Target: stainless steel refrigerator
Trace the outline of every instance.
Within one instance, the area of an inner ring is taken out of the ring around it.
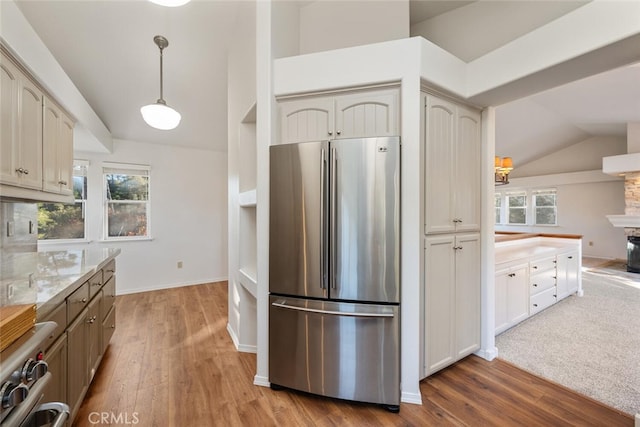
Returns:
[[[379,137],[279,145],[270,147],[269,349],[269,379],[273,388],[285,387],[330,397],[381,404],[391,411],[398,411],[400,401],[400,137]]]

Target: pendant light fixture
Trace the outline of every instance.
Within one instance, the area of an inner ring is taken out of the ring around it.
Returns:
[[[151,127],[162,130],[170,130],[176,128],[180,122],[181,117],[180,113],[168,106],[163,98],[163,49],[167,47],[169,43],[165,37],[158,35],[156,35],[153,40],[160,50],[160,97],[155,104],[151,104],[141,107],[140,111],[146,123]]]

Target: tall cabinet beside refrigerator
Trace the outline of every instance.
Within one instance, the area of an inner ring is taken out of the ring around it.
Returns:
[[[278,145],[270,147],[269,356],[269,378],[273,387],[281,386],[330,397],[381,404],[393,411],[399,410],[400,396],[400,199],[400,137],[380,137]]]

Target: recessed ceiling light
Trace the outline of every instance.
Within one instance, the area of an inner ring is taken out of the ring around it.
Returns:
[[[189,2],[191,0],[148,0],[153,3],[164,6],[171,7],[176,7],[181,6]]]

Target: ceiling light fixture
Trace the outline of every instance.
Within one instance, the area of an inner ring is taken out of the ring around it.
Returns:
[[[191,0],[148,0],[154,3],[163,6],[172,7],[176,7],[181,6],[189,2]]]
[[[180,113],[168,106],[163,98],[163,49],[167,47],[169,43],[165,37],[158,35],[156,35],[153,40],[160,50],[160,97],[155,104],[151,104],[141,107],[140,111],[146,123],[151,127],[162,130],[170,130],[176,128],[180,122],[181,117]]]
[[[495,171],[495,185],[505,185],[509,183],[508,178],[509,174],[513,169],[513,162],[511,157],[506,157],[502,158],[498,156],[495,156],[495,161],[494,165]]]

